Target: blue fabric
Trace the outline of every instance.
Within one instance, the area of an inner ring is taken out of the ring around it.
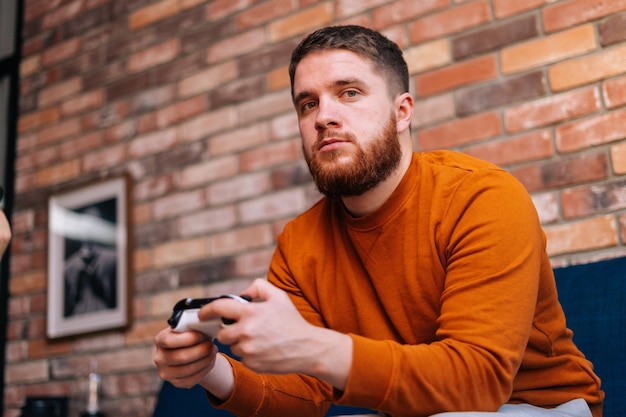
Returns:
[[[606,261],[554,269],[560,301],[565,312],[568,327],[574,331],[574,341],[579,348],[594,365],[594,370],[601,379],[606,396],[604,404],[604,417],[625,416],[626,409],[626,257]]]
[[[165,380],[158,396],[153,417],[233,417],[233,414],[223,410],[212,407],[208,401],[202,387],[196,386],[190,389],[185,389],[177,388]],[[374,413],[372,410],[354,407],[332,405],[326,415],[328,417],[342,415],[349,415]],[[235,357],[226,345],[222,345],[218,343],[219,350],[224,353],[230,356]]]

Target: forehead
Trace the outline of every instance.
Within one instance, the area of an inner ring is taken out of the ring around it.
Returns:
[[[383,82],[382,77],[376,72],[372,61],[348,50],[338,49],[332,49],[330,50],[316,51],[309,54],[301,60],[296,69],[294,77],[294,92],[310,89],[314,87],[319,87],[336,83],[338,81],[352,79],[358,79],[364,82]]]

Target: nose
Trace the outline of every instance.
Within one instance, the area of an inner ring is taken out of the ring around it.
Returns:
[[[320,99],[318,105],[315,123],[316,131],[322,131],[331,128],[336,128],[340,127],[341,123],[341,118],[340,118],[336,103],[331,100],[324,100]]]

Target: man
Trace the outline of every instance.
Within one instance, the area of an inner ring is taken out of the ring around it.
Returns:
[[[0,259],[4,254],[4,253],[8,247],[9,243],[11,239],[12,235],[9,223],[4,212],[0,210]]]
[[[4,254],[4,253],[8,247],[12,236],[10,225],[4,211],[0,210],[0,259]],[[3,202],[4,196],[4,188],[0,185],[0,204],[4,203]]]
[[[293,52],[290,68],[293,101],[297,112],[304,154],[317,187],[327,196],[284,228],[269,269],[268,281],[259,279],[243,292],[260,302],[244,304],[222,299],[204,306],[198,315],[202,319],[224,316],[238,321],[217,333],[217,338],[241,358],[241,363],[216,353],[215,346],[204,336],[194,332],[175,334],[167,328],[157,335],[155,360],[161,377],[182,388],[202,384],[212,402],[238,415],[279,416],[322,416],[331,402],[371,408],[393,416],[426,416],[446,412],[488,411],[519,416],[582,416],[601,416],[602,393],[591,365],[573,344],[557,295],[545,241],[534,207],[524,187],[505,171],[490,164],[453,152],[413,153],[409,127],[414,107],[408,84],[408,71],[399,47],[378,33],[358,26],[328,27],[309,35]]]

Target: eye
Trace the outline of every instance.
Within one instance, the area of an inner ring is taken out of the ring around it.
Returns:
[[[305,113],[310,110],[316,107],[316,102],[312,101],[308,101],[306,102],[305,102],[300,105],[300,109],[301,113]]]
[[[359,91],[352,89],[351,89],[343,92],[343,95],[348,98],[354,98],[358,96],[359,95]]]

